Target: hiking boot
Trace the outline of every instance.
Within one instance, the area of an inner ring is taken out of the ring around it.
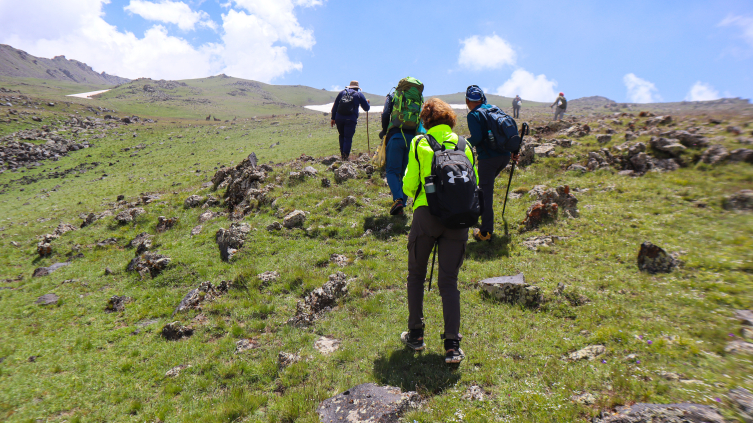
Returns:
[[[421,351],[425,349],[425,344],[423,340],[424,329],[411,329],[407,332],[402,332],[401,336],[401,340],[405,345],[409,347],[415,351]]]
[[[461,362],[465,357],[464,352],[460,349],[459,345],[460,341],[455,339],[444,339],[444,346],[446,351],[445,362],[448,364],[457,364]]]
[[[477,228],[473,230],[473,238],[477,241],[490,241],[492,236],[492,232],[482,232]]]
[[[398,199],[393,202],[393,203],[390,210],[390,215],[397,216],[402,216],[404,213],[403,208],[404,210],[404,204],[402,199]]]

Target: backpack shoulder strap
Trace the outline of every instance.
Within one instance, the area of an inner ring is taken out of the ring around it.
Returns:
[[[466,145],[466,141],[464,137],[459,135],[458,137],[458,141],[455,148],[456,151],[460,151],[465,152]]]

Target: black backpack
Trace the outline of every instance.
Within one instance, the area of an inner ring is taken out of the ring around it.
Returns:
[[[355,99],[351,90],[347,88],[343,90],[343,94],[340,99],[338,106],[337,113],[341,115],[349,115],[353,114],[355,109],[356,105]]]
[[[425,190],[430,213],[435,216],[439,217],[444,226],[451,229],[466,228],[476,225],[482,212],[482,205],[481,192],[478,188],[474,166],[465,154],[466,142],[464,138],[460,136],[454,149],[448,149],[443,145],[439,144],[432,136],[427,134],[416,140],[426,139],[434,154],[432,161],[431,174],[426,179],[423,188]],[[418,144],[415,149],[416,160],[419,164],[419,175],[421,175],[418,154]],[[417,197],[420,192],[421,186],[416,196]]]
[[[484,146],[487,150],[502,153],[518,153],[521,147],[522,140],[519,134],[515,120],[496,106],[491,106],[491,109],[479,108],[478,110],[487,122],[487,126],[492,135],[490,138],[487,134]]]

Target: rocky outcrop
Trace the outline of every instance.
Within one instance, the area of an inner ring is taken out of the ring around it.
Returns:
[[[174,310],[173,317],[176,313],[191,309],[195,309],[199,310],[202,303],[206,301],[211,301],[228,292],[229,286],[228,281],[222,281],[216,286],[209,281],[200,282],[200,285],[186,294],[177,307]]]
[[[339,184],[344,182],[350,179],[357,179],[357,172],[354,166],[349,163],[345,163],[335,169],[334,170],[334,176],[335,182]]]
[[[571,353],[567,357],[567,361],[593,360],[597,357],[605,353],[607,349],[602,345],[591,345]]]
[[[724,197],[722,205],[725,210],[736,210],[749,211],[753,210],[753,190],[749,190],[745,189],[747,190],[742,190],[734,194]]]
[[[70,262],[59,262],[47,267],[40,267],[35,269],[33,273],[32,277],[37,277],[46,276],[62,267],[66,266],[70,264]]]
[[[537,227],[547,220],[556,218],[560,209],[565,217],[578,217],[579,213],[577,207],[578,200],[570,192],[569,186],[566,185],[548,190],[542,194],[537,202],[530,206],[526,213],[526,218],[522,223],[524,231],[531,230]]]
[[[184,202],[184,208],[188,209],[189,208],[199,207],[205,200],[205,198],[201,196],[197,195],[192,195],[188,197],[187,197]]]
[[[295,210],[284,217],[282,226],[289,229],[297,227],[302,227],[304,224],[306,219],[306,215],[304,211],[299,210]]]
[[[677,261],[665,251],[661,248],[647,241],[641,244],[637,259],[638,268],[642,271],[653,274],[658,273],[670,273],[677,265]]]
[[[728,395],[729,398],[740,413],[740,415],[745,423],[753,423],[753,394],[745,388],[737,388],[730,391]]]
[[[168,230],[173,228],[177,223],[180,218],[176,217],[167,218],[163,216],[158,216],[158,222],[156,226],[156,230],[158,233],[162,233]]]
[[[247,223],[232,223],[229,229],[220,228],[216,234],[216,239],[222,260],[227,261],[231,260],[235,253],[243,246],[245,239],[251,228]]]
[[[110,298],[107,303],[105,307],[105,312],[121,312],[125,310],[125,305],[133,300],[131,297],[123,296],[119,296],[115,295]]]
[[[167,268],[171,261],[171,258],[160,254],[148,252],[141,255],[137,255],[128,265],[126,269],[128,271],[136,271],[142,278],[148,275],[155,277]]]
[[[317,409],[318,416],[321,422],[362,422],[385,423],[398,423],[405,412],[418,407],[421,398],[415,391],[403,392],[399,388],[390,386],[379,386],[372,383],[366,383],[354,387],[322,402]]]
[[[235,218],[241,218],[260,205],[272,201],[267,198],[267,194],[272,190],[273,186],[260,187],[261,183],[267,179],[266,165],[257,166],[257,159],[255,153],[252,153],[234,168],[223,167],[216,172],[212,180],[215,189],[227,187],[224,197],[226,205]]]
[[[679,404],[654,404],[639,403],[629,406],[619,407],[616,413],[602,418],[597,418],[592,421],[596,423],[704,423],[725,423],[725,419],[719,413],[716,409],[705,405],[687,403]]]
[[[153,236],[145,232],[142,232],[133,239],[128,245],[129,248],[136,248],[136,256],[151,249],[153,240]]]
[[[178,340],[192,336],[194,332],[193,326],[183,326],[180,322],[176,321],[167,324],[162,328],[161,332],[161,336],[167,340],[173,341]]]
[[[506,303],[519,304],[530,307],[536,306],[541,302],[542,298],[539,287],[531,285],[525,282],[524,275],[521,273],[514,276],[506,276],[490,278],[480,281],[481,288],[485,294]]]
[[[337,304],[338,299],[345,297],[348,293],[348,280],[346,275],[342,272],[338,272],[329,276],[329,280],[321,287],[316,289],[312,292],[302,301],[298,301],[296,308],[296,315],[287,322],[296,326],[306,326],[314,323],[320,316],[324,314]]]
[[[721,145],[713,145],[703,152],[701,159],[702,162],[707,164],[714,165],[722,162],[729,157],[729,153],[725,147]]]
[[[136,217],[147,212],[142,208],[135,207],[122,211],[116,215],[115,219],[118,223],[123,224],[132,222]]]

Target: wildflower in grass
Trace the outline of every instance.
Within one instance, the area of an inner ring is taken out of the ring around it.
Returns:
[[[647,343],[648,345],[652,345],[652,341],[650,340],[648,340]]]
[[[638,338],[642,340],[643,340],[643,335],[638,335]]]
[[[715,401],[720,402],[721,402],[721,399],[717,397],[716,396]]]
[[[603,358],[601,362],[604,364],[605,364],[608,362],[604,359]]]
[[[731,337],[735,337],[736,336],[732,333],[729,333],[730,338]]]
[[[636,364],[640,364],[642,362],[640,360],[636,360]]]

